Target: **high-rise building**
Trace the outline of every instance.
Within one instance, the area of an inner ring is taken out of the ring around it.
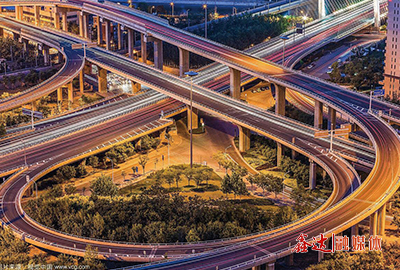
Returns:
[[[387,34],[386,49],[385,58],[384,81],[385,97],[392,99],[399,99],[400,97],[400,33],[400,0],[389,0],[388,3],[388,15]]]

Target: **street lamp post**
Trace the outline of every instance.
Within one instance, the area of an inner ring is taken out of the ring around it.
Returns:
[[[282,64],[284,64],[285,60],[285,44],[287,39],[288,41],[289,37],[287,36],[280,36],[280,37],[283,41],[284,42],[283,49],[283,55]]]
[[[173,18],[174,15],[174,3],[172,2],[170,3],[171,7],[171,12]]]
[[[207,24],[207,5],[205,4],[204,3],[203,7],[205,11],[205,37],[207,40],[207,27],[208,29]]]
[[[226,147],[224,151],[225,156],[226,154],[226,152],[228,148],[232,147],[232,145],[230,145]]]
[[[190,166],[192,169],[193,165],[193,135],[192,124],[193,116],[192,118],[193,110],[192,102],[193,96],[193,77],[197,75],[198,75],[198,73],[193,71],[190,71],[185,73],[185,75],[189,76],[191,78],[191,82],[190,99]]]
[[[111,158],[107,157],[105,158],[109,160],[110,160],[112,165],[112,181],[114,184],[114,175],[113,166],[114,168],[113,164],[113,160]]]

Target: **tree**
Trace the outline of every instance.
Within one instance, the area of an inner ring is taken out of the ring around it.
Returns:
[[[162,176],[165,180],[167,184],[169,184],[170,189],[171,187],[171,186],[175,181],[176,174],[174,174],[174,171],[169,169],[168,169],[163,172]]]
[[[274,222],[275,224],[275,226],[280,226],[278,225],[286,224],[293,221],[298,219],[296,212],[290,207],[288,206],[282,206],[284,207],[280,207],[275,216]]]
[[[186,236],[186,241],[189,242],[196,242],[200,241],[200,237],[198,235],[197,231],[195,229],[191,229]]]
[[[183,169],[183,173],[187,179],[188,183],[188,186],[190,186],[190,182],[193,178],[195,174],[194,168],[187,167],[184,171]]]
[[[394,208],[393,219],[391,223],[391,224],[396,226],[398,231],[400,231],[400,209],[398,208]]]
[[[266,191],[273,192],[275,195],[275,200],[277,197],[277,193],[282,192],[283,188],[283,179],[279,177],[277,177],[270,175],[272,176],[268,176],[268,180],[266,189],[268,190]]]
[[[88,165],[92,167],[93,169],[97,167],[99,164],[99,158],[96,156],[90,156],[88,159]]]
[[[234,187],[233,191],[235,196],[239,195],[237,196],[247,195],[248,193],[248,191],[246,187],[245,183],[240,175],[233,173],[235,174],[232,174],[233,181]]]
[[[202,170],[202,174],[207,185],[209,185],[209,180],[211,179],[213,171],[213,169],[209,167],[205,166],[203,166]]]
[[[228,174],[226,174],[222,180],[221,183],[221,190],[224,194],[228,195],[228,194],[233,192],[233,186],[231,180],[231,176]]]
[[[82,265],[87,265],[89,269],[96,269],[100,270],[105,269],[105,267],[98,258],[98,253],[97,248],[92,248],[92,246],[91,245],[87,245]]]
[[[300,184],[298,187],[293,189],[291,195],[290,193],[290,197],[295,203],[295,204],[294,208],[298,216],[304,216],[304,215],[309,213],[312,211],[313,207],[314,198],[310,192],[306,191],[304,187]]]
[[[92,220],[93,226],[92,225],[90,229],[91,231],[91,237],[94,238],[100,238],[103,233],[105,227],[105,223],[103,218],[98,212],[93,216]]]
[[[1,123],[0,126],[0,137],[1,137],[7,134],[6,128],[4,123]]]
[[[79,177],[83,177],[87,175],[87,170],[85,165],[83,161],[82,163],[79,164],[76,169],[76,175]]]
[[[147,154],[145,155],[141,155],[139,158],[139,165],[141,165],[143,170],[143,176],[145,173],[145,166],[149,160],[149,158]]]
[[[90,188],[92,192],[93,195],[102,196],[109,196],[113,197],[113,196],[117,195],[118,191],[117,187],[113,182],[110,176],[107,176],[103,174],[102,175],[98,177],[92,182],[91,183]]]
[[[74,184],[70,183],[72,184],[67,184],[64,188],[65,193],[68,195],[70,195],[76,192],[76,188]]]
[[[59,169],[58,169],[56,174],[58,178],[60,178],[62,180],[69,180],[75,177],[76,175],[76,171],[74,167],[72,166],[64,166]]]
[[[121,174],[123,177],[123,178],[125,182],[126,173],[123,169],[121,173]]]

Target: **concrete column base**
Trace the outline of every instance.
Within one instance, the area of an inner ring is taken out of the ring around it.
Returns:
[[[230,95],[231,97],[236,99],[240,99],[241,91],[240,93],[241,79],[241,72],[238,70],[231,68],[230,69]]]
[[[79,89],[81,94],[85,93],[84,92],[84,69],[82,69],[79,74],[79,85],[80,85]]]
[[[323,119],[323,103],[317,100],[315,100],[314,118],[314,127],[320,129],[322,129]]]
[[[239,150],[240,152],[244,152],[250,149],[250,142],[251,144],[250,138],[250,134],[251,136],[250,130],[244,127],[238,126],[239,132]]]
[[[68,90],[68,102],[69,108],[71,104],[73,104],[74,93],[73,92],[73,87],[72,82],[71,82],[67,84]]]
[[[378,210],[377,217],[377,225],[378,235],[383,236],[385,235],[385,230],[386,212],[386,204],[385,204]]]
[[[163,70],[163,42],[160,40],[155,39],[154,42],[154,65],[156,69]]]
[[[373,212],[375,213],[371,214],[369,223],[370,229],[370,236],[374,236],[377,235],[377,226],[378,214],[377,212]]]
[[[189,51],[185,50],[181,48],[179,48],[179,68],[180,74],[179,72],[180,77],[184,77],[186,72],[190,71],[189,70]]]
[[[148,64],[147,63],[147,41],[145,36],[142,32],[141,35],[141,62]]]
[[[107,91],[107,70],[100,67],[98,67],[98,91],[101,93],[106,93]]]
[[[194,108],[193,107],[192,118],[193,122],[192,125],[192,129],[197,129],[199,125],[198,113],[198,109]],[[189,131],[190,129],[190,106],[187,105],[187,125]]]
[[[275,96],[276,101],[275,106],[275,113],[281,115],[285,115],[286,92],[286,88],[284,86],[276,85],[275,87],[276,91]]]
[[[336,127],[336,110],[330,107],[328,109],[329,118],[328,119],[328,130],[330,130],[332,126],[334,130]]]
[[[282,144],[277,142],[276,145],[277,143],[277,166],[280,166],[282,161],[283,153],[283,148]]]
[[[316,163],[314,161],[310,160],[310,165],[309,174],[310,172],[309,181],[309,188],[312,189],[310,190],[315,189],[316,185]]]

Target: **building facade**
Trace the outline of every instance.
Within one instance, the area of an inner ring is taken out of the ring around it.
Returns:
[[[390,99],[394,99],[396,100],[400,99],[400,43],[400,0],[389,0],[388,5],[388,13],[387,36],[385,58],[384,81],[385,97]]]

